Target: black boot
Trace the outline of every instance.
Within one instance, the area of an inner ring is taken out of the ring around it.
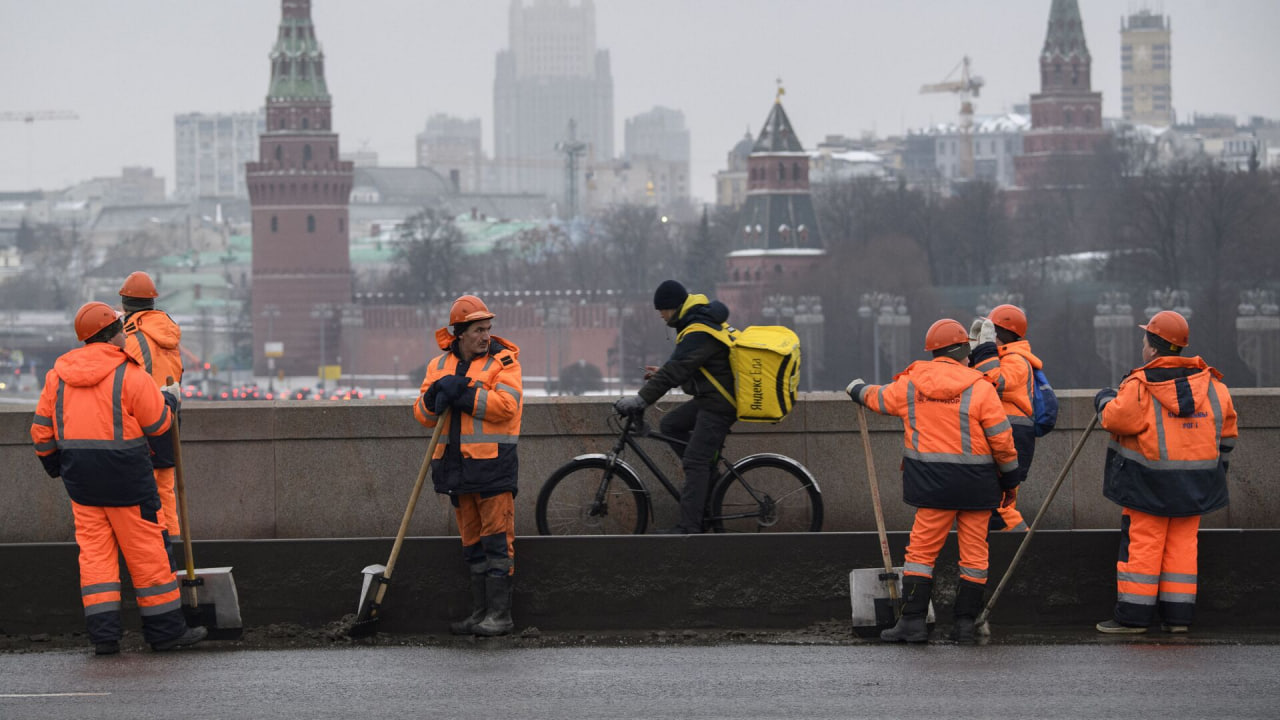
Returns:
[[[486,575],[487,613],[483,620],[474,626],[473,634],[483,636],[496,636],[509,634],[513,628],[513,622],[511,616],[511,600],[513,585],[513,576],[508,574],[498,576]]]
[[[984,588],[978,584],[961,580],[958,588],[953,610],[954,620],[951,638],[959,644],[971,645],[976,643],[975,620],[981,609],[983,600]]]
[[[918,580],[912,576],[904,578],[903,583],[904,600],[901,615],[895,627],[880,632],[881,641],[892,642],[925,643],[928,639],[928,630],[926,620],[926,615],[933,585],[932,581],[927,579]]]
[[[470,589],[472,601],[472,613],[464,619],[450,623],[450,633],[457,635],[471,635],[475,627],[485,618],[487,606],[486,574],[483,570],[478,573],[470,572]],[[486,564],[480,567],[485,568]]]

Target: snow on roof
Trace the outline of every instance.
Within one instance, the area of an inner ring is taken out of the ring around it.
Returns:
[[[872,152],[856,150],[849,150],[845,151],[830,153],[830,159],[852,163],[869,163],[878,164],[883,163],[883,158],[879,155]],[[813,156],[818,157],[822,153],[814,153]]]
[[[973,128],[975,134],[991,134],[1015,132],[1022,132],[1030,129],[1031,123],[1029,115],[1017,113],[1006,113],[1001,115],[975,116]],[[922,130],[923,134],[945,135],[952,134],[958,134],[960,130],[958,123],[939,123]]]

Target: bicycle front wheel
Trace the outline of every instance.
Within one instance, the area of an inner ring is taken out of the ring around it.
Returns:
[[[735,464],[733,470],[723,476],[713,491],[711,524],[715,532],[819,532],[823,522],[823,504],[820,490],[811,476],[797,463],[789,458],[765,455],[748,457]]]
[[[638,479],[622,466],[614,465],[611,469],[608,460],[601,456],[574,460],[559,468],[543,485],[536,504],[536,522],[541,535],[644,534],[648,519],[648,505],[644,490]]]

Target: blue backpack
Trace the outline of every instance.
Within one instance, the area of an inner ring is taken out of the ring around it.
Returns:
[[[1032,398],[1033,419],[1036,437],[1042,437],[1054,429],[1058,414],[1058,399],[1047,378],[1041,370],[1033,368],[1033,374],[1034,384]]]

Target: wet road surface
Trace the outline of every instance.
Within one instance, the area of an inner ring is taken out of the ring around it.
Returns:
[[[152,717],[203,718],[801,718],[987,717],[992,718],[1280,718],[1280,645],[1259,645],[1109,642],[1073,645],[887,646],[860,643],[838,646],[738,645],[687,647],[582,647],[526,648],[501,640],[431,647],[360,646],[293,650],[229,650],[210,645],[176,653],[127,652],[115,657],[93,657],[88,649],[0,655],[0,718],[16,720],[51,718],[139,719]]]

